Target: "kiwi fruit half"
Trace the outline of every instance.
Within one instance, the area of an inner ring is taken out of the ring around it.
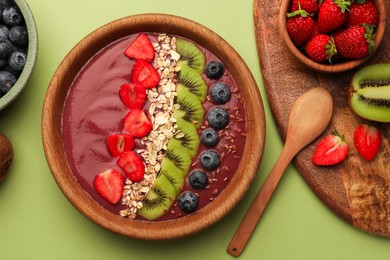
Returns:
[[[157,178],[155,183],[151,189],[146,196],[143,202],[143,207],[137,211],[137,214],[149,220],[153,220],[165,214],[170,208],[173,204],[177,196],[177,190],[164,175],[159,175]]]
[[[368,66],[358,71],[352,78],[350,86],[349,103],[352,110],[358,115],[363,118],[375,121],[384,122],[390,122],[390,63],[385,64],[377,64]]]
[[[194,69],[200,73],[202,73],[204,69],[205,63],[205,56],[203,52],[192,42],[177,37],[176,40],[176,51],[180,54],[180,58],[178,62],[177,61],[177,66],[182,67],[183,63]]]
[[[191,93],[190,91],[183,87],[177,89],[176,103],[180,105],[180,108],[174,110],[173,117],[176,119],[181,118],[191,123],[198,129],[201,125],[204,119],[204,110],[200,101],[195,94]]]
[[[183,87],[187,89],[192,93],[196,95],[202,103],[204,102],[206,97],[208,88],[200,73],[186,65],[182,65],[180,71],[178,74],[178,78],[179,82],[177,88],[183,88]]]
[[[198,150],[200,141],[198,133],[194,125],[185,120],[181,118],[177,118],[176,120],[177,128],[177,134],[175,135],[175,139],[177,139],[180,143],[183,146],[187,149],[192,159],[193,158],[194,158]]]

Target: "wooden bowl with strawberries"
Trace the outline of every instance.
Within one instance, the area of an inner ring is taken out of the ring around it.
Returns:
[[[373,55],[380,44],[385,31],[386,17],[386,8],[383,0],[367,0],[361,3],[357,1],[350,3],[350,1],[340,1],[324,0],[320,5],[318,0],[283,0],[280,10],[279,17],[279,29],[283,40],[293,55],[307,67],[316,71],[330,73],[334,73],[346,71],[354,68],[362,64]]]

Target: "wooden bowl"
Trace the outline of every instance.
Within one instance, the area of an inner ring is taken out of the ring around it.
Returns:
[[[80,41],[67,55],[61,63],[53,76],[46,94],[43,108],[42,121],[42,134],[44,149],[47,161],[53,176],[59,187],[72,204],[89,219],[99,225],[111,231],[134,238],[153,240],[171,239],[186,236],[206,228],[220,219],[230,211],[241,199],[249,187],[257,172],[262,156],[265,138],[265,119],[262,101],[255,81],[250,71],[238,53],[225,41],[215,33],[201,25],[189,20],[175,16],[159,14],[145,14],[127,17],[108,23],[90,34]],[[247,121],[247,129],[246,146],[237,170],[227,187],[209,204],[195,213],[178,219],[154,222],[124,218],[107,210],[90,197],[77,181],[69,167],[65,154],[62,136],[62,116],[64,103],[68,92],[76,75],[86,62],[105,46],[112,42],[129,35],[140,32],[158,32],[178,35],[192,40],[209,50],[221,59],[236,81],[242,95]]]
[[[279,19],[279,29],[280,33],[288,48],[296,58],[306,66],[311,69],[321,72],[332,73],[341,72],[345,71],[350,70],[360,65],[369,59],[373,55],[380,44],[382,40],[385,31],[386,17],[386,9],[385,4],[383,0],[371,0],[376,6],[379,12],[379,21],[378,25],[375,29],[375,40],[374,38],[375,47],[373,51],[367,56],[359,59],[352,59],[346,60],[342,62],[338,62],[334,64],[326,64],[318,63],[312,60],[303,53],[295,46],[290,37],[287,31],[286,25],[287,23],[287,14],[291,5],[291,0],[283,0],[280,8]]]

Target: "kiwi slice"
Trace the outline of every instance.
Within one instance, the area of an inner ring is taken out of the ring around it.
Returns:
[[[185,176],[189,169],[192,162],[192,159],[190,155],[188,150],[182,146],[180,142],[176,139],[175,138],[171,138],[168,143],[167,150],[164,159],[166,158],[173,162],[175,166],[181,170],[184,174],[184,176]]]
[[[194,158],[198,150],[200,141],[198,133],[194,125],[185,120],[181,118],[176,118],[177,122],[176,123],[178,127],[177,130],[178,131],[175,137],[180,143],[183,146],[187,149],[192,159],[193,158]]]
[[[368,66],[358,71],[353,77],[351,81],[350,87],[349,104],[353,111],[358,115],[366,119],[382,122],[390,122],[390,63],[385,64],[377,64]]]
[[[173,117],[176,119],[181,118],[193,124],[197,130],[201,126],[204,119],[204,110],[200,101],[197,96],[192,93],[188,90],[183,87],[177,89],[176,103],[180,105],[180,108],[174,110]]]
[[[143,202],[143,207],[137,211],[137,214],[149,220],[153,220],[165,214],[170,208],[173,204],[178,194],[176,189],[164,175],[159,175],[157,178],[155,183],[151,189],[146,196]]]
[[[182,188],[184,184],[186,172],[175,166],[175,165],[171,160],[166,157],[165,157],[162,162],[161,164],[161,168],[159,172],[159,176],[164,175],[170,182],[175,188],[178,193]]]
[[[200,73],[202,73],[204,69],[205,63],[205,56],[203,52],[192,42],[177,37],[176,40],[176,51],[180,54],[180,58],[177,64],[177,66],[181,67],[184,63],[194,69]]]
[[[204,102],[206,97],[208,88],[200,73],[186,65],[182,65],[180,71],[178,75],[179,84],[178,84],[177,88],[183,88],[183,87],[187,89],[192,93],[196,95],[202,103]]]

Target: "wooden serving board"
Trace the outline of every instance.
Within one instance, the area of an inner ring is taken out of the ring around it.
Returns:
[[[315,193],[336,213],[352,225],[362,230],[375,234],[390,237],[390,124],[369,122],[359,118],[353,114],[348,105],[348,92],[350,79],[357,70],[369,64],[390,62],[390,29],[389,18],[387,21],[384,39],[373,57],[357,69],[347,72],[335,74],[325,74],[313,71],[303,66],[288,50],[279,33],[278,23],[281,0],[254,0],[254,16],[256,43],[266,92],[271,109],[280,134],[285,139],[289,113],[293,103],[302,93],[312,88],[320,86],[326,87],[332,94],[334,102],[334,108],[331,123],[323,135],[299,153],[294,159],[294,163],[300,173]],[[349,154],[346,160],[337,166],[325,167],[318,167],[312,164],[311,159],[320,138],[331,133],[335,129],[344,136],[349,147]],[[361,123],[367,123],[375,126],[382,132],[382,147],[372,162],[366,162],[358,153],[353,142],[353,131]],[[390,11],[390,1],[386,1],[387,17]]]

